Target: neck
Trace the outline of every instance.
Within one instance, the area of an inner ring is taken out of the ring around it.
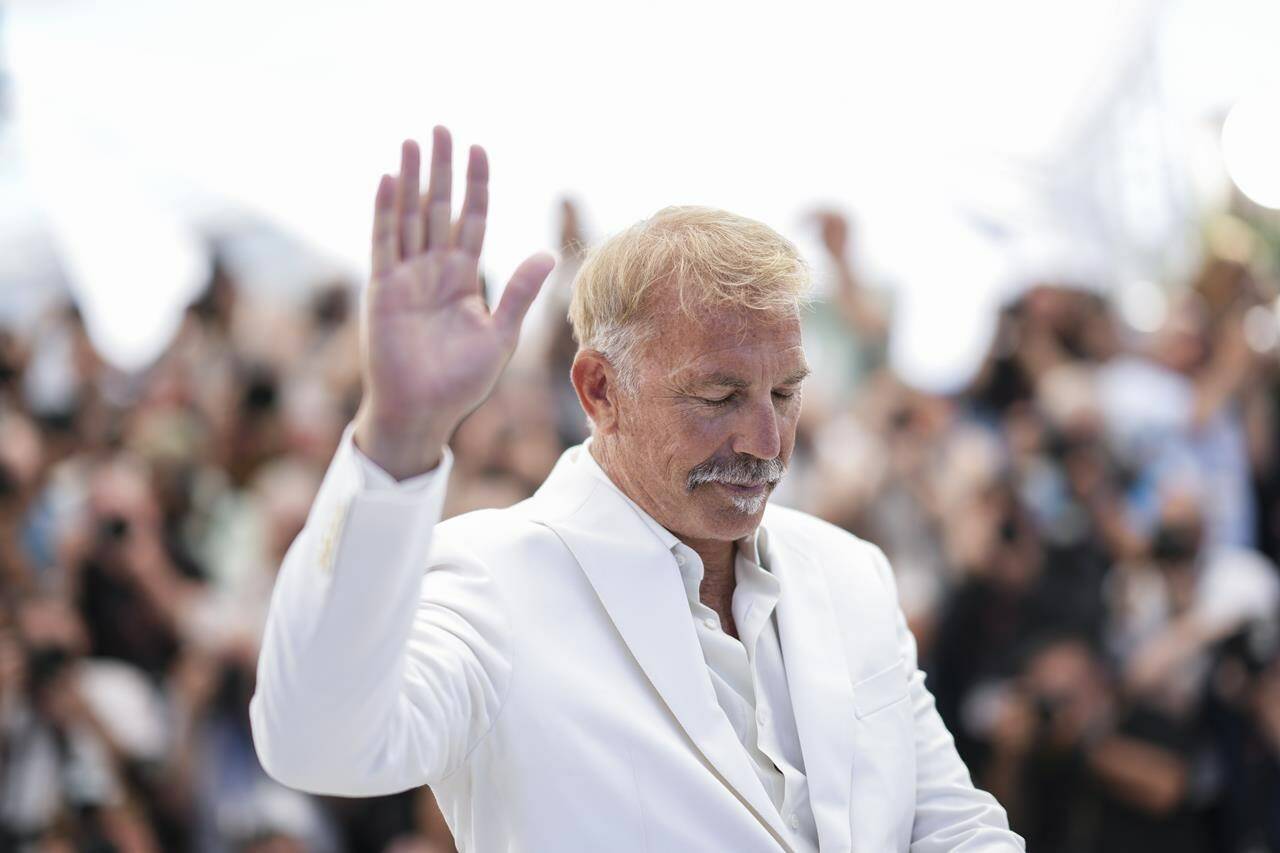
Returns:
[[[736,582],[735,567],[735,543],[715,540],[692,540],[681,536],[681,541],[697,553],[702,561],[704,572],[699,591],[699,598],[705,604],[718,612],[729,611]]]

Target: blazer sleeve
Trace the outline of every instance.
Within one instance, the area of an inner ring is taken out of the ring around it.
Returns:
[[[1006,813],[992,795],[974,786],[967,768],[958,754],[952,737],[935,707],[934,698],[925,685],[925,674],[919,669],[916,643],[899,605],[897,615],[897,630],[899,646],[909,677],[909,692],[914,714],[916,766],[915,816],[910,847],[912,853],[927,853],[995,851],[1025,851],[1024,839],[1010,830]],[[892,568],[881,550],[873,546],[874,560],[883,579],[897,601],[896,582]]]
[[[275,582],[249,711],[255,749],[266,773],[287,786],[314,793],[347,796],[370,796],[400,791],[443,778],[459,767],[497,719],[510,675],[508,620],[491,576],[480,561],[453,547],[447,560],[432,557],[452,458],[448,451],[436,471],[398,489],[369,481],[348,426],[303,528],[289,548]]]

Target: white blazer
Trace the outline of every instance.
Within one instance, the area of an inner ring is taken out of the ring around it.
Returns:
[[[674,557],[619,494],[572,460],[583,448],[569,449],[535,496],[509,509],[479,511],[439,523],[450,456],[427,488],[412,493],[366,490],[348,430],[302,531],[290,549],[276,581],[250,714],[258,756],[268,773],[288,786],[321,794],[369,797],[430,783],[461,851],[648,851],[791,851],[790,835],[717,701],[690,617],[686,595]],[[897,604],[893,573],[877,547],[805,514],[771,505],[763,519],[781,592],[776,618],[822,851],[1023,850],[995,799],[974,787],[917,669],[915,645]]]

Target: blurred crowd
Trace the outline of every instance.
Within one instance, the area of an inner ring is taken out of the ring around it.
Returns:
[[[817,266],[828,285],[805,321],[826,356],[807,395],[790,472],[773,499],[809,511],[881,545],[891,558],[931,690],[978,784],[996,793],[1032,851],[1280,851],[1280,358],[1248,330],[1271,312],[1277,284],[1241,263],[1210,257],[1197,279],[1177,286],[1163,326],[1140,336],[1121,322],[1106,297],[1068,284],[1034,283],[1004,307],[985,363],[964,391],[940,396],[907,386],[891,369],[892,299],[861,281],[846,220],[828,211],[814,217],[827,256]],[[306,304],[247,292],[221,260],[164,354],[143,373],[120,373],[98,357],[74,306],[56,310],[36,328],[0,330],[0,850],[453,851],[452,841],[428,788],[363,801],[305,796],[273,783],[255,761],[246,711],[273,576],[305,517],[334,448],[360,400],[356,287],[341,281],[317,287]],[[563,312],[584,239],[572,204],[562,208],[562,262],[499,389],[458,431],[446,515],[518,502],[538,487],[562,451],[586,437],[586,424],[566,376],[575,348]]]

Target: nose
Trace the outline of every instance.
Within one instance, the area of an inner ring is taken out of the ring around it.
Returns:
[[[749,454],[761,459],[773,459],[779,455],[781,448],[781,440],[779,416],[771,398],[762,402],[745,408],[733,445],[734,452]]]

